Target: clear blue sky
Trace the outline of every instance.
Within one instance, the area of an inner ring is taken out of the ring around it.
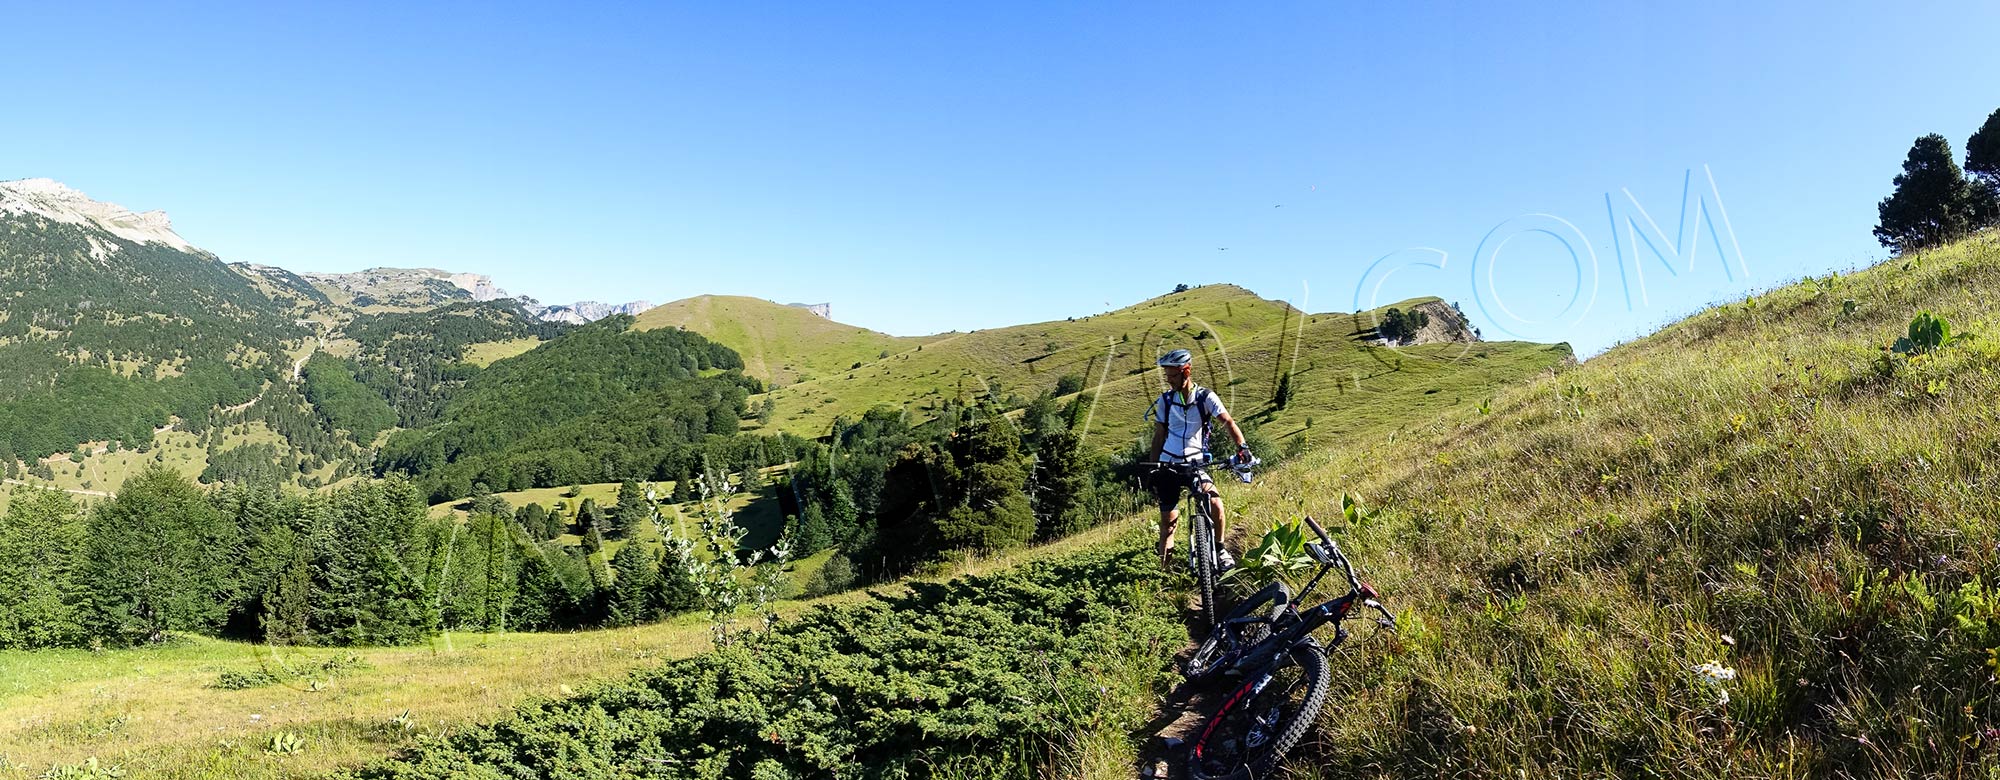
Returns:
[[[1162,293],[1176,283],[1232,282],[1318,310],[1350,310],[1371,263],[1415,246],[1444,251],[1443,269],[1406,268],[1388,277],[1381,301],[1425,292],[1464,302],[1488,334],[1569,340],[1589,355],[1713,300],[1882,257],[1868,230],[1912,139],[1939,131],[1957,147],[2000,102],[2000,7],[1993,4],[1576,4],[1535,10],[1370,3],[1144,4],[769,4],[542,6],[519,4],[245,5],[194,10],[56,3],[17,4],[7,11],[0,178],[48,177],[135,209],[167,209],[181,235],[227,259],[328,272],[390,264],[488,273],[510,291],[554,302],[735,294],[833,304],[837,319],[902,335],[1084,315]],[[1672,240],[1690,170],[1698,192],[1720,195],[1741,261],[1717,253],[1705,232],[1692,269],[1673,277],[1648,253],[1644,300],[1621,277],[1606,200],[1632,194]],[[1474,286],[1475,253],[1491,233],[1493,277]],[[1580,285],[1571,254],[1596,258],[1599,285]]]

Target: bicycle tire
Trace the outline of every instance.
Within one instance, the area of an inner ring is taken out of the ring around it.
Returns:
[[[1217,591],[1218,565],[1213,527],[1205,511],[1197,511],[1192,514],[1191,544],[1195,566],[1195,573],[1201,602],[1202,629],[1212,632],[1217,624],[1216,595]]]
[[[1272,582],[1253,596],[1237,604],[1216,626],[1182,665],[1183,676],[1190,681],[1201,681],[1211,678],[1222,669],[1213,665],[1217,657],[1227,649],[1228,638],[1224,634],[1231,629],[1228,623],[1265,609],[1281,596],[1289,598],[1289,589],[1281,582]],[[1241,635],[1235,638],[1235,648],[1251,647],[1271,635],[1271,624],[1259,622],[1241,625]]]
[[[1307,642],[1290,650],[1290,663],[1275,664],[1236,687],[1221,709],[1208,720],[1188,752],[1189,775],[1196,780],[1250,780],[1269,777],[1285,755],[1313,725],[1328,693],[1327,656],[1316,643]]]

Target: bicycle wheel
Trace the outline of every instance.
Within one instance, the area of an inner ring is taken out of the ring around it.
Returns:
[[[1289,588],[1281,582],[1272,582],[1256,594],[1235,606],[1210,633],[1183,665],[1183,674],[1189,681],[1202,681],[1222,671],[1225,658],[1230,652],[1255,645],[1270,635],[1271,625],[1263,622],[1236,624],[1230,622],[1261,612],[1273,610],[1280,601],[1290,599]]]
[[[1290,663],[1278,663],[1253,676],[1232,692],[1220,711],[1210,718],[1189,751],[1189,774],[1198,780],[1246,780],[1269,777],[1284,756],[1314,723],[1327,695],[1327,659],[1319,645],[1310,642],[1290,650]]]
[[[1216,594],[1217,590],[1218,564],[1213,529],[1205,511],[1197,511],[1191,514],[1192,531],[1190,535],[1195,577],[1197,582],[1201,601],[1202,629],[1212,631],[1217,624]]]

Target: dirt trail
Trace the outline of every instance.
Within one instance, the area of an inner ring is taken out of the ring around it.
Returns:
[[[105,491],[74,489],[61,489],[14,479],[3,479],[0,483],[47,489],[57,489],[71,494],[110,498],[115,497],[114,493]]]

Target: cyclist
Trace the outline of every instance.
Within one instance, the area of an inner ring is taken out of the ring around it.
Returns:
[[[1160,464],[1207,461],[1210,447],[1209,421],[1220,419],[1237,445],[1236,463],[1248,463],[1253,460],[1242,431],[1212,391],[1193,384],[1192,354],[1187,349],[1176,349],[1161,356],[1157,362],[1169,387],[1151,406],[1147,415],[1154,423],[1154,435],[1148,457]],[[1179,502],[1184,483],[1171,479],[1157,479],[1154,487],[1161,509],[1159,548],[1163,566],[1170,565]],[[1196,471],[1199,488],[1207,496],[1218,542],[1224,538],[1225,514],[1219,496],[1205,471]],[[1226,570],[1236,564],[1226,549],[1221,552],[1221,567]]]

